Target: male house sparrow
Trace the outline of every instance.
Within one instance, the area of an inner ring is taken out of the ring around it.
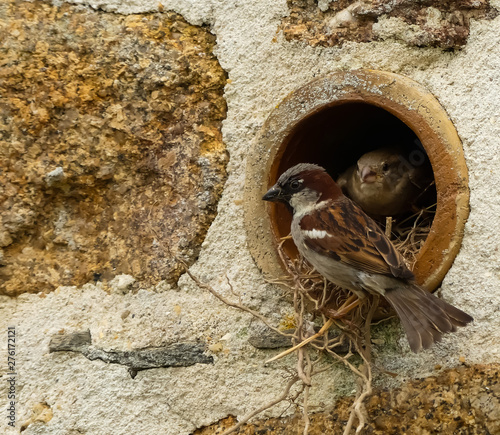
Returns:
[[[397,313],[407,336],[412,351],[416,352],[423,348],[428,348],[435,342],[439,341],[443,333],[454,332],[457,326],[463,326],[472,321],[472,317],[421,288],[414,281],[414,275],[406,266],[402,257],[375,222],[348,198],[344,196],[340,188],[326,172],[324,168],[316,165],[303,163],[290,168],[280,176],[276,184],[264,195],[263,200],[283,202],[293,209],[291,231],[294,242],[302,256],[312,264],[318,272],[335,284],[350,290],[360,298],[364,298],[368,294],[384,296]]]
[[[432,174],[429,163],[424,153],[414,149],[410,155],[414,159],[409,159],[408,153],[401,148],[382,148],[366,153],[360,157],[356,165],[352,166],[339,176],[337,182],[347,195],[361,207],[367,214],[379,216],[393,216],[409,210],[419,195],[432,180]]]

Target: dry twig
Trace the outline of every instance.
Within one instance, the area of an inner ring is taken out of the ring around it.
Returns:
[[[299,376],[293,376],[288,383],[285,389],[282,394],[272,401],[253,411],[232,427],[223,432],[221,435],[228,435],[232,433],[255,416],[266,410],[287,399],[291,389],[299,380]]]
[[[199,288],[207,290],[214,296],[222,302],[227,305],[241,310],[247,312],[253,316],[260,320],[268,327],[274,331],[280,334],[285,336],[292,337],[292,334],[285,333],[271,325],[271,323],[263,316],[259,313],[241,304],[241,300],[239,303],[232,302],[224,297],[219,293],[213,289],[213,287],[200,281],[199,279],[190,272],[188,266],[182,259],[176,258],[176,260],[182,264],[185,268],[186,272],[190,278],[194,281]],[[232,285],[228,278],[226,277],[232,293],[236,294]]]

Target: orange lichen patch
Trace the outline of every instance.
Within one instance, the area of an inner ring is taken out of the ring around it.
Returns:
[[[283,331],[295,328],[296,326],[295,318],[293,313],[291,313],[283,316],[283,317],[280,321],[278,328]]]
[[[40,1],[30,2],[10,1],[2,5],[3,11],[0,21],[0,155],[4,163],[0,175],[0,210],[2,217],[0,228],[0,246],[3,250],[0,293],[14,295],[25,292],[49,291],[60,285],[80,285],[90,280],[109,279],[118,274],[132,274],[142,284],[153,284],[165,279],[174,284],[181,271],[172,257],[179,256],[190,262],[196,258],[207,229],[216,214],[216,207],[226,176],[227,155],[220,131],[226,112],[223,90],[227,77],[212,53],[216,38],[206,29],[190,25],[175,13],[120,16],[66,4],[55,6]]]
[[[45,403],[36,403],[31,410],[31,414],[30,418],[21,425],[21,432],[28,428],[29,425],[36,422],[48,423],[53,417],[53,412],[51,408],[48,404],[44,402]]]

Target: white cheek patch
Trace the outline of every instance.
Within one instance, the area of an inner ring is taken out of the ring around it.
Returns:
[[[323,230],[320,230],[314,229],[312,230],[308,230],[304,231],[304,235],[309,238],[312,239],[322,239],[329,236],[327,232]]]

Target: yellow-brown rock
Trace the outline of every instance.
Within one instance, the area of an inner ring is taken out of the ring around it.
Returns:
[[[217,203],[225,180],[227,155],[220,133],[221,123],[226,113],[226,105],[222,96],[226,76],[212,52],[216,39],[204,28],[190,25],[175,13],[147,14],[121,16],[65,4],[58,6],[39,1],[32,2],[8,1],[0,5],[0,209],[1,216],[0,243],[4,255],[0,257],[0,294],[16,295],[25,292],[49,291],[60,285],[80,285],[93,279],[107,280],[118,274],[131,274],[143,284],[153,284],[165,279],[174,284],[181,270],[173,257],[178,255],[189,262],[195,259],[208,227],[215,216]]]
[[[457,434],[500,434],[500,365],[491,365],[463,366],[445,371],[436,376],[411,381],[393,390],[377,388],[366,401],[367,421],[362,433],[377,435],[396,435],[400,434],[417,435],[440,434],[450,435]],[[353,398],[341,398],[332,412],[314,414],[310,416],[311,423],[308,435],[335,434],[342,434],[349,417]],[[303,423],[300,415],[287,418],[276,418],[254,422],[243,426],[234,433],[247,435],[260,433],[286,435],[302,433]],[[198,435],[208,435],[215,434],[236,424],[236,419],[231,416],[211,426],[205,427],[194,433]]]

